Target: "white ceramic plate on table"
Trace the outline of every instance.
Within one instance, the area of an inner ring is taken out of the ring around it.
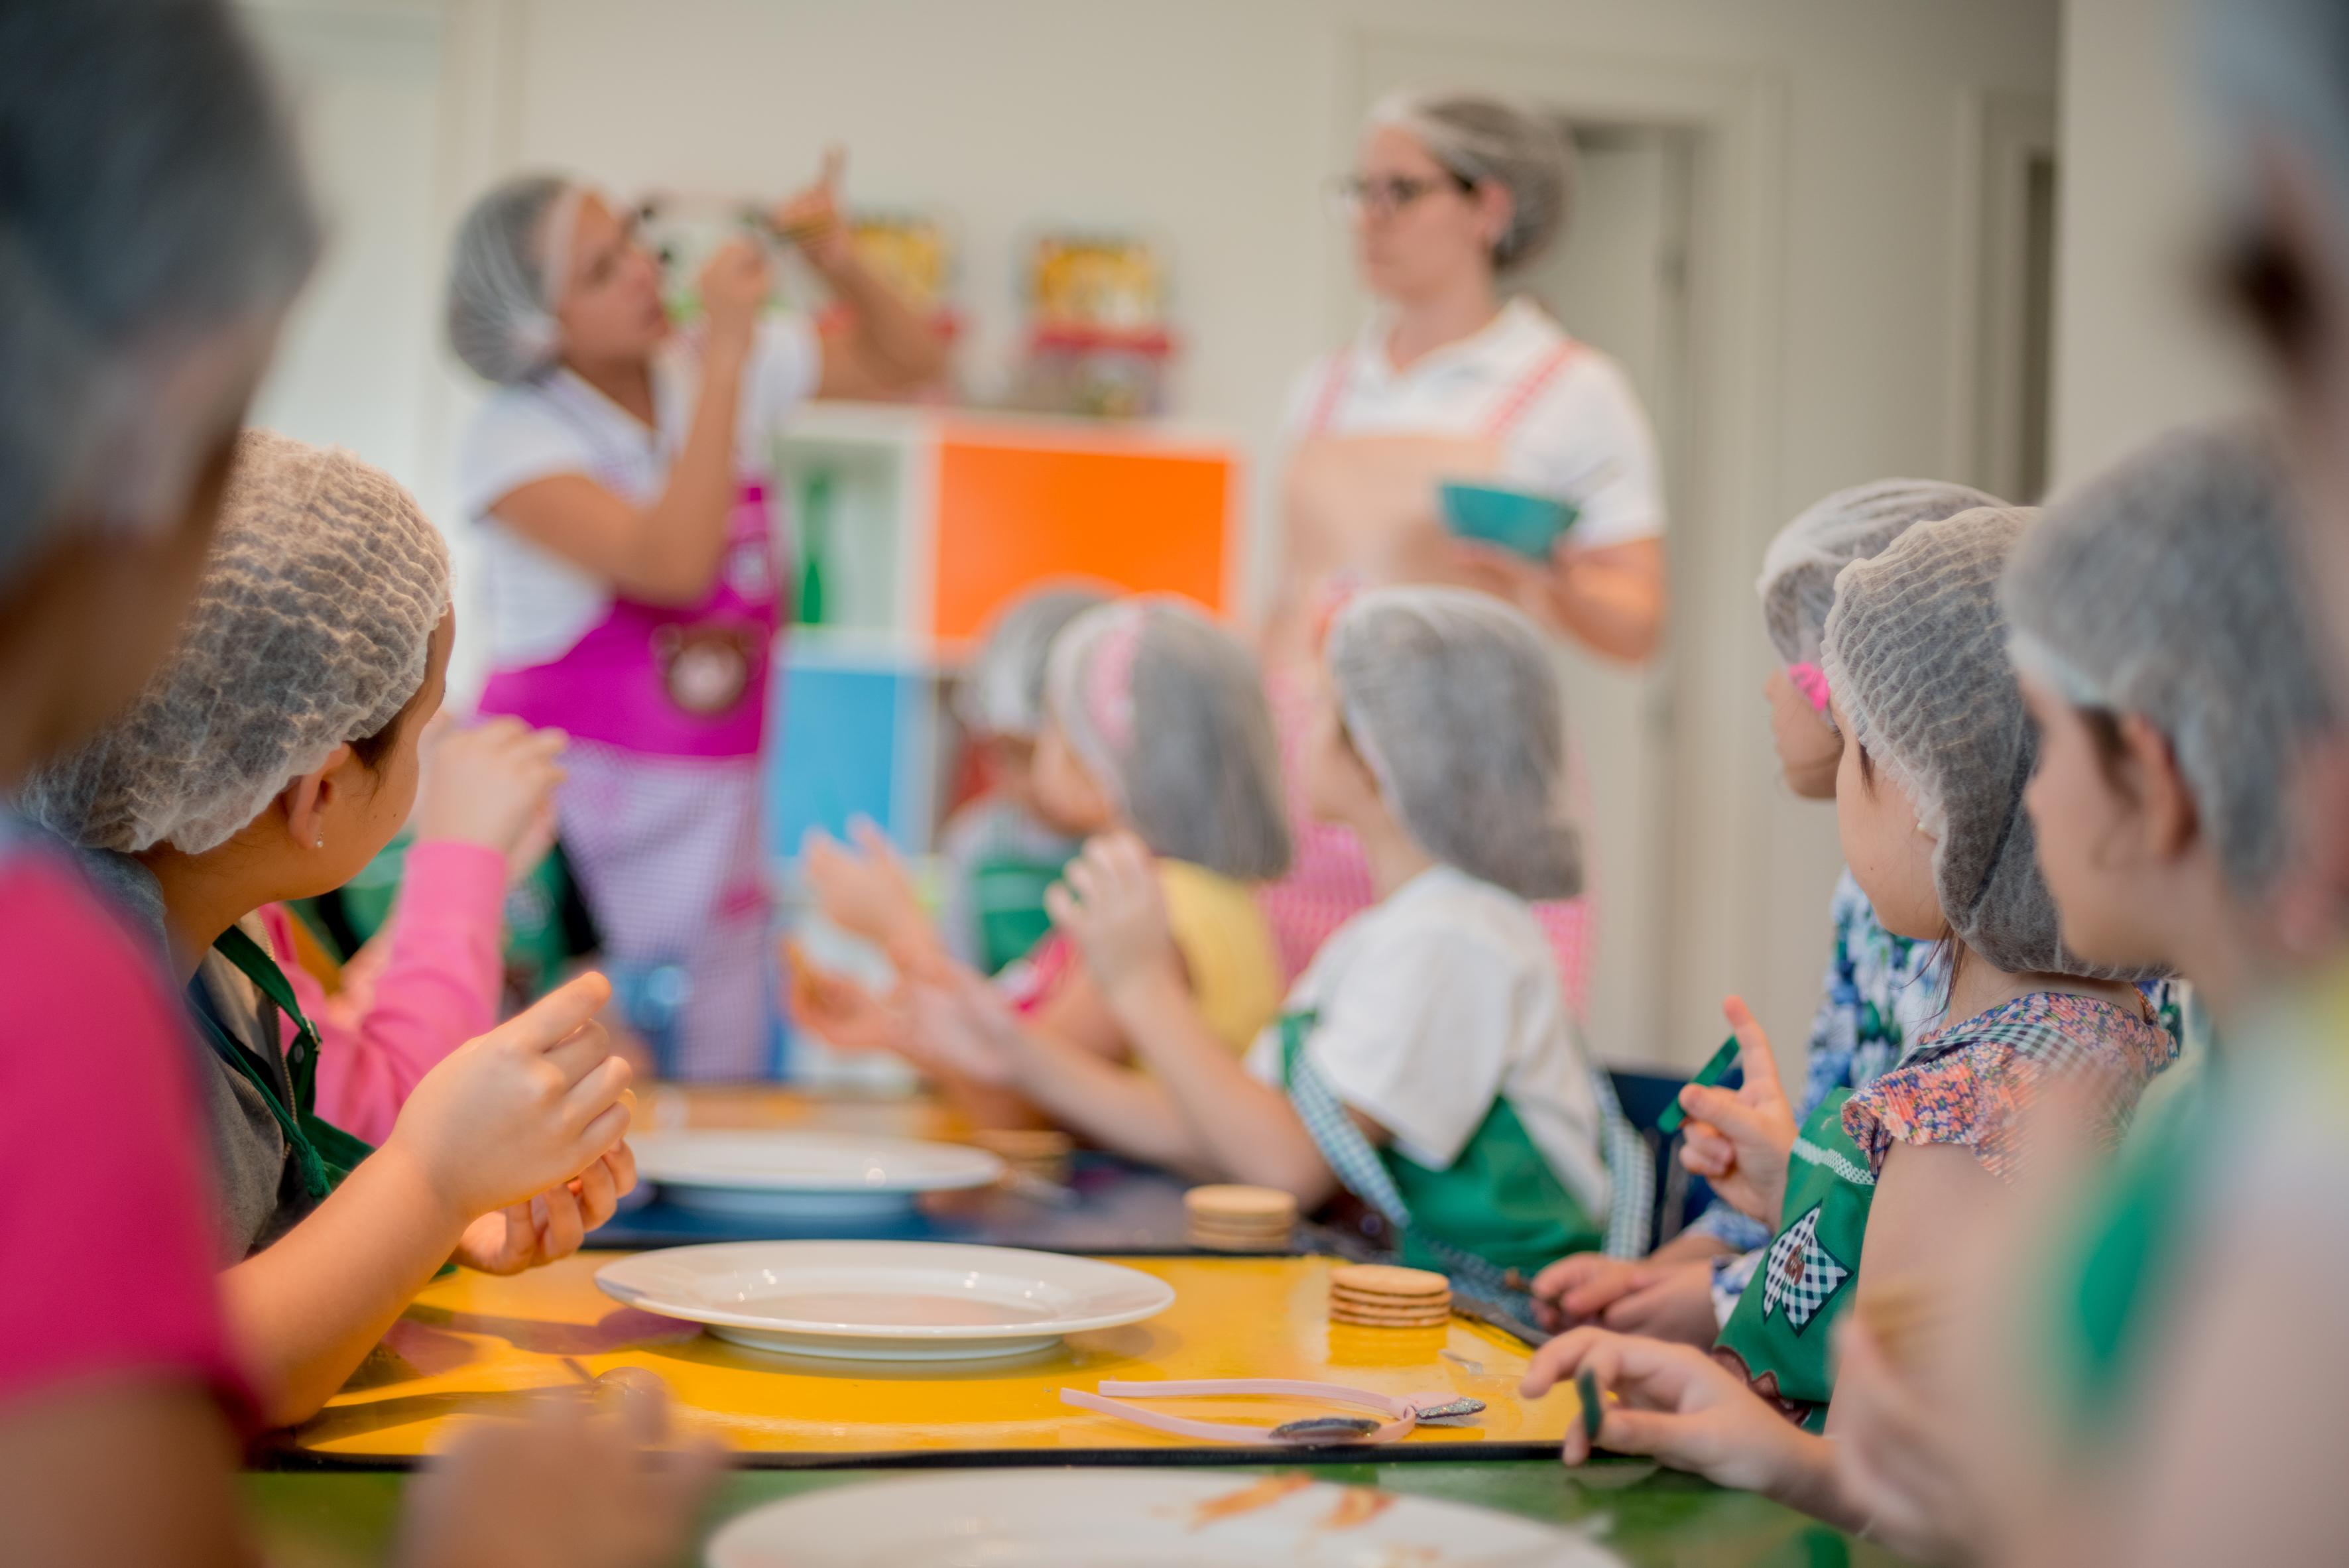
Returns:
[[[730,1217],[838,1221],[902,1215],[922,1193],[984,1187],[999,1180],[1005,1168],[997,1155],[968,1146],[874,1136],[813,1131],[679,1129],[650,1131],[630,1139],[640,1178],[656,1184],[680,1209]]]
[[[784,1500],[738,1517],[717,1532],[708,1546],[708,1568],[1156,1568],[1209,1563],[1223,1568],[1356,1568],[1365,1564],[1407,1564],[1416,1568],[1620,1568],[1620,1560],[1576,1533],[1482,1508],[1284,1476],[1263,1478],[1211,1471],[1065,1470],[928,1476],[842,1487]]]
[[[606,1265],[595,1277],[600,1289],[632,1307],[703,1325],[718,1336],[751,1348],[826,1357],[876,1360],[948,1360],[1011,1356],[1048,1347],[1066,1334],[1129,1325],[1162,1313],[1175,1298],[1172,1285],[1141,1271],[1080,1257],[972,1244],[875,1242],[779,1242],[701,1245],[639,1253]]]

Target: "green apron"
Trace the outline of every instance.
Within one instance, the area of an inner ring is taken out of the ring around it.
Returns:
[[[1780,1229],[1719,1337],[1715,1353],[1744,1376],[1758,1393],[1815,1432],[1822,1429],[1833,1387],[1831,1328],[1856,1292],[1856,1277],[1876,1182],[1866,1156],[1843,1129],[1842,1112],[1851,1089],[1833,1089],[1802,1126],[1790,1158]]]
[[[315,1109],[319,1036],[299,1008],[288,980],[274,961],[240,928],[232,925],[213,946],[296,1026],[297,1039],[283,1055],[279,1071],[224,1026],[203,995],[201,977],[190,982],[191,1007],[214,1053],[254,1086],[280,1128],[311,1202],[323,1201],[374,1147],[317,1118]]]
[[[1518,1278],[1567,1253],[1597,1248],[1605,1233],[1559,1181],[1506,1098],[1497,1097],[1458,1158],[1446,1170],[1429,1169],[1389,1147],[1374,1148],[1305,1057],[1305,1046],[1319,1015],[1307,1011],[1288,1014],[1281,1018],[1281,1085],[1340,1184],[1385,1218],[1399,1237],[1404,1263],[1464,1277],[1488,1289],[1519,1289]]]
[[[1066,861],[1040,860],[1014,854],[982,857],[969,869],[968,884],[981,967],[986,974],[994,975],[1034,949],[1052,927],[1044,905],[1045,893],[1065,869]]]

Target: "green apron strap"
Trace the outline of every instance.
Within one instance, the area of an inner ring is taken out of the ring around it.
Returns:
[[[300,1008],[289,981],[275,961],[243,930],[233,924],[213,944],[296,1028],[297,1040],[286,1056],[286,1076],[295,1099],[291,1107],[281,1106],[259,1064],[250,1059],[248,1049],[239,1044],[230,1062],[259,1087],[289,1141],[311,1197],[320,1199],[334,1189],[374,1147],[316,1116],[316,1086],[320,1037]],[[207,1016],[204,1021],[215,1037],[226,1037],[227,1031]]]

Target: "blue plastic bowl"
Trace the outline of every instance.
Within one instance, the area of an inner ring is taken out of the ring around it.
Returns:
[[[1506,549],[1537,562],[1547,562],[1557,541],[1579,516],[1577,507],[1556,499],[1497,486],[1461,481],[1444,481],[1438,489],[1446,526],[1457,536]]]

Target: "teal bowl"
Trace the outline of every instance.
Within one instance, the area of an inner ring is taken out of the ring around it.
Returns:
[[[1459,537],[1506,549],[1537,562],[1547,562],[1558,539],[1570,528],[1579,513],[1573,505],[1555,499],[1502,487],[1461,481],[1444,481],[1438,486],[1443,511],[1448,529]]]

